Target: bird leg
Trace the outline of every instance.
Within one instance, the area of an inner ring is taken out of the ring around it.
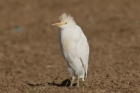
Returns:
[[[78,74],[77,79],[77,86],[79,86],[79,82],[80,76]]]
[[[73,84],[75,77],[73,75],[70,86],[71,88],[73,85]]]

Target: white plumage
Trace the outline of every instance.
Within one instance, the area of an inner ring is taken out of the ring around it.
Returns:
[[[52,24],[58,26],[61,28],[60,41],[60,45],[61,51],[64,57],[64,58],[67,62],[68,66],[68,70],[70,73],[72,77],[71,85],[70,86],[74,85],[73,84],[74,79],[77,78],[77,86],[79,86],[79,80],[81,77],[84,82],[84,80],[87,76],[88,65],[89,55],[89,47],[86,36],[84,34],[82,30],[75,22],[71,16],[66,14],[67,13],[63,13],[60,17],[60,21],[62,22],[58,23]]]

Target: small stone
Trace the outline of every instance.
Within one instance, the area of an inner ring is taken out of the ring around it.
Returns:
[[[51,65],[47,65],[46,68],[51,68],[53,66]]]

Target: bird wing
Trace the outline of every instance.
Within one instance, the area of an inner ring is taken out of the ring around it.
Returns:
[[[80,36],[79,42],[77,44],[77,53],[78,57],[82,63],[83,67],[83,68],[85,71],[86,77],[87,75],[88,62],[89,58],[89,47],[86,36],[85,36],[83,32],[82,32]]]

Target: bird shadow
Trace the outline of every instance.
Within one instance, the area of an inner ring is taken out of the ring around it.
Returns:
[[[48,85],[52,86],[65,87],[69,87],[71,82],[69,79],[66,79],[64,80],[59,84],[54,81],[53,80],[50,84],[49,82]],[[76,84],[73,84],[73,86],[76,86]]]

